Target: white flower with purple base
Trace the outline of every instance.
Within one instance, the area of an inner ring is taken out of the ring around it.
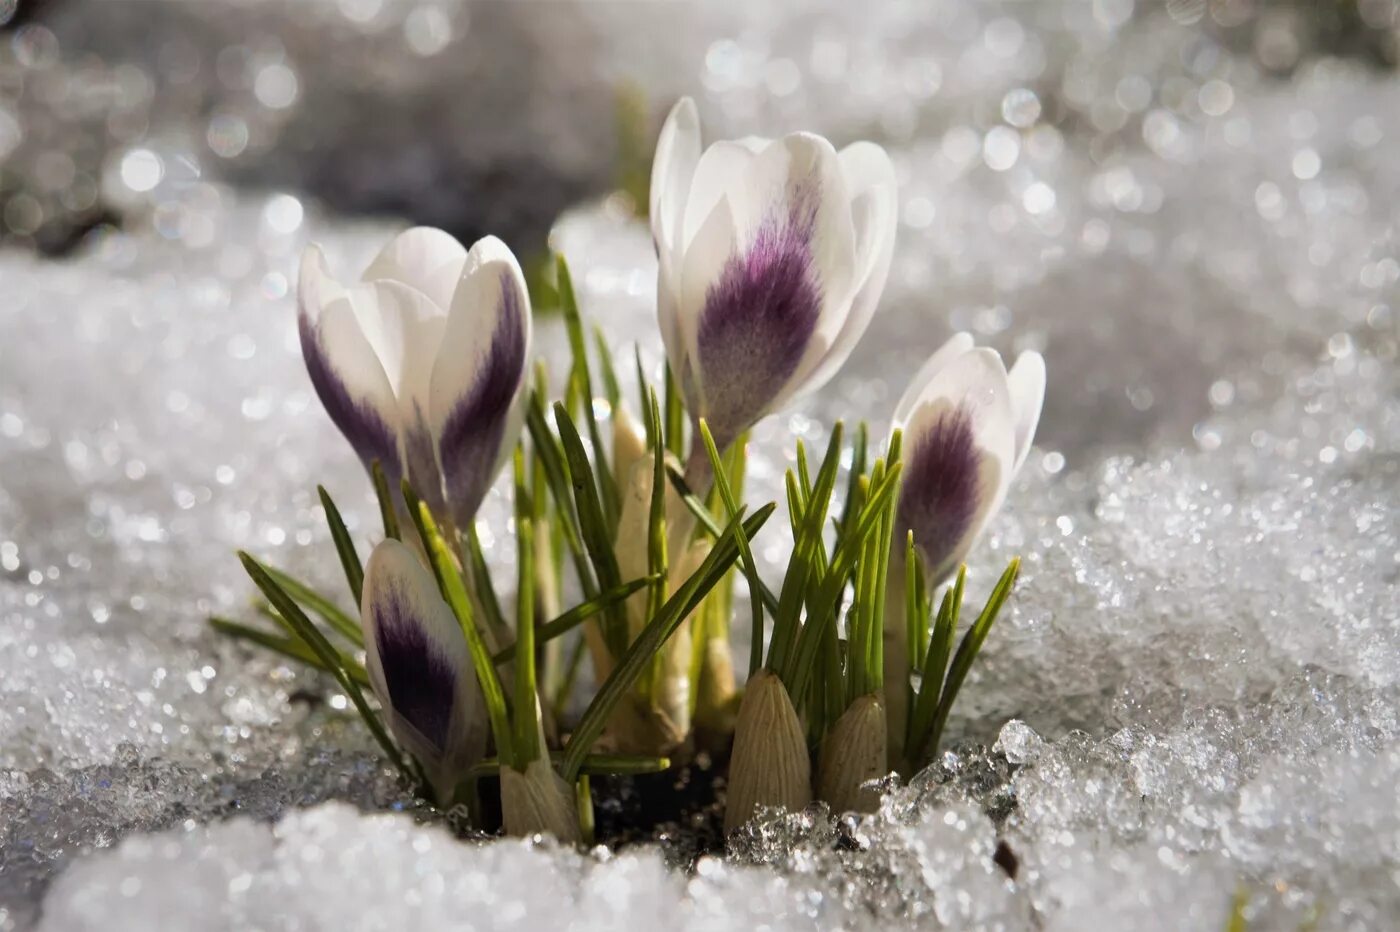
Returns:
[[[464,634],[433,578],[414,553],[396,539],[381,542],[371,554],[365,573],[361,612],[366,655],[365,666],[372,687],[385,711],[389,727],[399,744],[420,763],[442,806],[450,803],[457,784],[485,754],[488,730],[485,708]]]
[[[903,432],[902,483],[896,518],[896,552],[902,552],[907,533],[913,530],[915,545],[932,586],[954,571],[1003,502],[1012,480],[1029,453],[1043,404],[1046,380],[1045,362],[1037,352],[1023,352],[1009,372],[995,350],[976,347],[972,335],[960,332],[948,340],[917,373],[896,408],[893,423]]]
[[[530,304],[520,266],[504,243],[492,236],[478,241],[468,252],[445,231],[415,227],[395,237],[369,266],[359,282],[344,286],[329,275],[321,250],[312,244],[303,256],[299,284],[299,328],[304,358],[313,384],[328,413],[368,467],[378,460],[394,488],[405,475],[436,514],[451,516],[461,526],[471,520],[519,433],[531,330]]]
[[[751,138],[717,142],[702,152],[699,123],[694,103],[688,97],[677,103],[666,120],[657,146],[651,182],[650,216],[659,262],[658,317],[669,360],[693,417],[705,417],[721,448],[766,414],[798,395],[819,388],[838,370],[867,328],[887,279],[896,231],[897,207],[894,169],[883,148],[861,141],[838,152],[824,137],[798,132],[777,140]]]

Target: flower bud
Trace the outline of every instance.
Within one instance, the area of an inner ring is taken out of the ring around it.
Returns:
[[[501,803],[505,830],[509,836],[523,837],[539,834],[551,834],[564,843],[580,843],[581,837],[577,808],[573,790],[558,774],[545,758],[537,758],[520,771],[505,765],[500,770]]]
[[[769,806],[800,810],[811,801],[810,760],[802,727],[785,686],[777,674],[761,669],[748,683],[739,710],[729,774],[729,783],[724,828],[728,833],[746,823],[760,807]]]
[[[871,694],[856,699],[828,731],[819,754],[818,797],[828,803],[834,812],[873,812],[879,804],[879,792],[867,784],[890,771],[886,759],[886,716],[882,696]]]

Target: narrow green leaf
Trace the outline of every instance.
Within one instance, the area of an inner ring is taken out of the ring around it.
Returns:
[[[825,572],[819,580],[815,595],[808,603],[809,617],[821,619],[833,611],[866,539],[880,527],[891,500],[897,490],[901,466],[896,463],[887,473],[880,485],[873,489],[853,534],[838,546]],[[788,688],[795,703],[804,695],[819,638],[808,630],[799,630],[793,658],[787,669],[791,678]]]
[[[352,539],[345,525],[340,512],[324,486],[317,485],[318,494],[327,518],[328,526],[357,609],[361,605],[363,581],[363,565],[358,556]]]
[[[598,485],[581,439],[572,420],[562,404],[555,403],[555,417],[566,458],[580,523],[580,528],[599,586],[604,590],[615,588],[622,583],[610,532],[598,494]],[[608,613],[610,621],[604,626],[605,637],[614,656],[619,655],[626,646],[627,635],[625,618],[614,610]]]
[[[653,460],[652,486],[649,507],[648,540],[648,572],[654,579],[649,592],[648,617],[654,616],[664,603],[666,595],[666,582],[671,554],[667,554],[667,529],[665,507],[665,450],[658,444],[651,449]],[[654,391],[649,391],[649,406],[646,411],[649,435],[659,438],[662,432],[660,408]],[[682,559],[684,554],[676,554],[676,559]]]
[[[556,273],[566,330],[573,357],[574,371],[580,383],[583,412],[593,448],[595,471],[602,511],[609,537],[615,534],[620,506],[618,492],[612,481],[605,448],[593,409],[594,393],[583,326],[570,271],[563,256],[556,253]]]
[[[682,473],[674,467],[667,467],[667,477],[677,496],[697,520],[699,525],[710,538],[717,539],[723,533],[723,529],[704,504],[689,487]],[[760,592],[765,606],[770,614],[777,612],[778,598],[760,579]]]
[[[518,561],[516,662],[514,678],[515,698],[513,765],[519,770],[540,756],[539,727],[534,626],[534,551],[533,528],[530,520],[517,514],[516,524]],[[523,458],[517,447],[517,473],[523,473]]]
[[[833,426],[824,460],[806,501],[800,531],[796,534],[793,556],[781,590],[767,666],[780,677],[792,693],[790,678],[795,672],[793,665],[800,634],[800,610],[808,595],[808,580],[816,574],[817,555],[824,549],[821,537],[839,466],[843,424],[838,421]],[[804,471],[805,457],[799,444],[799,469]]]
[[[372,465],[371,470],[373,482],[379,506],[386,537],[397,540],[401,539],[396,510],[383,466],[376,460]]]
[[[910,711],[906,727],[906,753],[912,765],[925,759],[925,753],[938,706],[948,661],[951,657],[956,629],[955,601],[958,597],[956,587],[951,585],[945,591],[933,624],[932,638],[919,669],[921,673],[919,688],[909,706]],[[920,625],[926,620],[921,615]]]
[[[569,476],[561,447],[548,426],[541,394],[537,392],[531,395],[526,407],[526,423],[532,440],[534,453],[540,457],[560,518],[566,541],[570,549],[581,556],[583,549]]]
[[[247,641],[286,657],[325,672],[335,672],[323,662],[318,654],[299,639],[280,635],[216,616],[208,619],[211,626],[220,632],[236,639]],[[369,687],[368,677],[362,666],[341,654],[340,659],[346,670],[361,687]]]
[[[272,567],[267,567],[268,573],[300,603],[313,611],[326,622],[326,624],[356,647],[363,647],[363,635],[360,623],[334,604],[330,599],[285,573]]]
[[[621,402],[621,392],[615,369],[612,363],[612,351],[608,345],[602,328],[596,325],[593,329],[594,340],[599,360],[605,395],[612,411],[616,411]]]
[[[930,737],[929,748],[931,753],[936,753],[949,714],[966,677],[992,626],[1013,589],[1020,565],[1020,558],[1013,558],[995,586],[982,611],[965,634],[951,662]]]
[[[667,449],[679,459],[684,456],[685,445],[684,441],[685,415],[683,408],[683,400],[668,360],[664,370],[664,407],[665,437]]]
[[[585,621],[612,606],[622,603],[634,593],[649,585],[654,580],[649,576],[630,581],[577,605],[537,628],[536,641],[542,643],[555,639],[567,633]],[[493,659],[497,665],[509,662],[515,657],[516,646],[512,644],[496,653]]]
[[[603,730],[612,711],[650,662],[652,657],[737,559],[739,550],[732,539],[732,529],[727,528],[698,570],[685,581],[621,656],[616,667],[601,686],[578,723],[568,743],[560,770],[566,781],[576,778],[583,760]],[[746,521],[737,516],[732,523],[742,523],[743,532],[750,540],[764,524],[776,506],[769,503]]]
[[[327,669],[331,672],[395,767],[412,780],[413,776],[398,749],[390,739],[378,717],[369,706],[359,686],[342,664],[340,656],[285,590],[271,577],[257,560],[245,552],[239,551],[238,556],[249,576],[280,614],[306,644],[315,652]]]
[[[499,643],[510,638],[510,629],[498,599],[481,544],[476,522],[471,520],[463,531],[466,547],[466,558],[462,563],[471,580],[470,593],[475,596],[474,602],[485,616],[486,625],[496,634]]]
[[[752,627],[749,675],[753,676],[757,671],[761,662],[764,636],[763,585],[758,573],[756,561],[747,540],[741,534],[735,539],[740,553],[743,569],[750,591]],[[730,485],[728,473],[721,460],[719,452],[705,418],[698,421],[700,436],[711,464],[715,479],[715,485],[730,522],[739,513],[740,505]]]
[[[498,752],[508,762],[514,762],[514,749],[504,693],[488,647],[475,621],[470,597],[452,556],[450,548],[437,526],[428,507],[420,502],[419,513],[429,545],[428,555],[443,582],[443,596],[454,613],[465,636],[479,685],[482,691]]]
[[[670,768],[671,760],[666,757],[652,757],[610,754],[588,754],[583,760],[580,770],[580,776],[593,775],[640,775],[662,772]],[[486,757],[469,770],[469,777],[478,778],[497,774],[502,766],[498,757]],[[551,762],[557,765],[563,760],[563,751],[550,751]]]

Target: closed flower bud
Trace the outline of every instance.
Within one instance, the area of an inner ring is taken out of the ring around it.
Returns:
[[[439,804],[450,804],[457,783],[485,753],[488,726],[485,708],[463,632],[441,595],[433,578],[406,546],[392,539],[380,543],[372,552],[365,573],[361,609],[367,672],[373,689],[385,711],[391,733],[420,764],[432,784]]]
[[[413,228],[395,237],[369,266],[361,280],[344,286],[330,275],[319,247],[310,245],[303,256],[298,285],[300,337],[304,360],[315,389],[328,413],[367,466],[379,461],[393,489],[406,476],[433,511],[464,525],[471,520],[518,436],[531,330],[530,304],[523,275],[515,258],[501,240],[487,236],[467,251],[449,234],[432,228]]]
[[[537,758],[520,771],[504,765],[500,772],[501,802],[505,831],[509,836],[528,837],[537,834],[549,834],[566,843],[579,843],[582,837],[574,791],[558,774],[545,758]]]
[[[834,812],[872,812],[879,805],[879,791],[866,784],[888,774],[885,707],[882,696],[872,694],[857,698],[828,731],[819,753],[818,797],[828,803]]]
[[[782,807],[792,811],[800,810],[811,802],[811,779],[810,760],[802,727],[785,686],[777,674],[761,669],[747,684],[736,723],[734,744],[730,764],[724,829],[728,832],[740,827],[756,814],[760,807]]]

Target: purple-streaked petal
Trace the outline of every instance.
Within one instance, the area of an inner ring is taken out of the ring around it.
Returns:
[[[901,541],[910,529],[933,582],[945,578],[965,556],[980,532],[1004,498],[1014,463],[1015,428],[1006,373],[999,357],[992,350],[978,349],[960,355],[923,387],[904,429],[904,452],[896,538]]]
[[[734,142],[714,146],[702,156],[686,209],[687,242],[681,281],[680,326],[691,361],[702,413],[720,430],[741,431],[792,391],[803,360],[812,359],[835,338],[847,310],[854,267],[854,234],[844,180],[834,148],[822,138],[799,132],[772,143],[755,154],[752,147]]]
[[[807,394],[820,388],[840,369],[867,329],[882,295],[892,260],[898,220],[897,184],[893,165],[883,148],[870,142],[858,142],[843,149],[838,155],[850,198],[856,245],[854,291],[850,308],[832,344],[805,364],[806,372],[799,372],[794,389],[797,394]]]
[[[957,332],[941,345],[915,373],[894,411],[893,420],[897,426],[906,422],[923,393],[933,378],[956,359],[975,348],[975,341],[971,334],[964,332]]]
[[[305,363],[313,385],[325,409],[367,467],[379,460],[388,474],[396,478],[400,471],[397,409],[392,386],[368,338],[363,331],[355,305],[373,302],[373,295],[363,288],[343,289],[326,275],[323,258],[318,247],[310,246],[303,257],[298,288],[299,296],[298,329]]]
[[[366,667],[373,689],[385,708],[391,731],[406,750],[422,763],[442,798],[450,797],[452,786],[485,751],[486,733],[484,709],[465,639],[455,617],[441,597],[433,579],[416,556],[403,544],[391,538],[376,546],[367,564],[361,609],[366,647]]]
[[[448,308],[466,260],[466,251],[456,239],[444,231],[428,227],[415,227],[401,233],[388,243],[368,267],[362,277],[364,281],[386,280],[399,282],[418,290],[444,311]]]
[[[519,430],[519,396],[525,377],[530,334],[530,306],[523,275],[513,255],[500,240],[490,236],[474,245],[453,301],[439,354],[432,370],[430,414],[451,513],[461,527],[471,520],[489,488]]]
[[[1030,451],[1042,410],[1046,385],[1046,369],[1044,359],[1038,352],[1028,351],[1020,354],[1007,375],[1016,422],[1016,451],[1013,472],[1019,471]]]
[[[749,246],[730,256],[707,291],[696,333],[698,379],[703,400],[701,410],[722,446],[765,413],[798,366],[816,329],[823,296],[814,266],[812,243],[815,192],[793,198],[783,214],[774,214],[760,227]]]

